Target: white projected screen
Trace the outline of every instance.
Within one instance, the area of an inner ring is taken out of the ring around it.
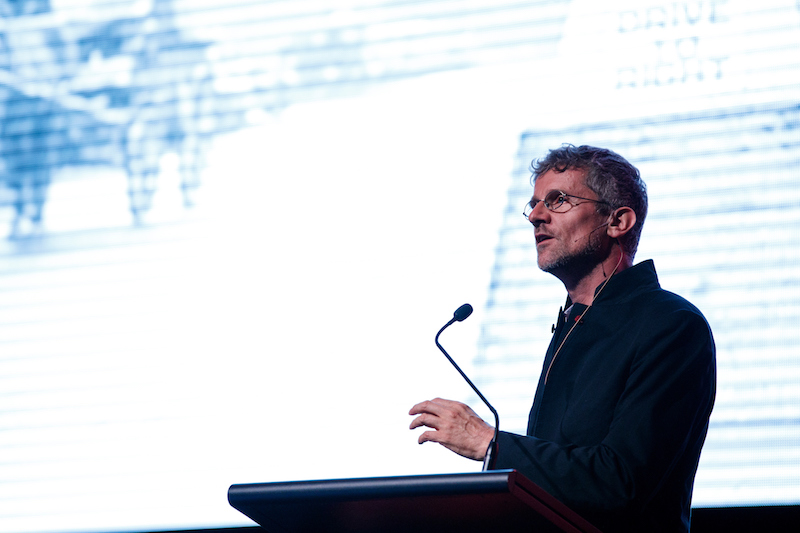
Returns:
[[[407,412],[417,402],[439,396],[470,402],[488,420],[490,415],[435,347],[432,337],[461,303],[471,302],[476,313],[443,334],[441,341],[499,411],[502,429],[523,432],[554,317],[565,296],[563,285],[537,269],[532,232],[520,213],[531,194],[529,162],[565,142],[610,147],[637,165],[649,187],[650,209],[636,261],[653,258],[663,287],[686,297],[706,313],[718,348],[718,396],[695,485],[695,507],[800,504],[800,87],[800,2],[793,0],[450,1],[356,0],[306,2],[279,0],[0,0],[0,531],[11,533],[149,531],[253,525],[226,502],[227,487],[235,483],[474,471],[482,467],[432,444],[418,446]]]

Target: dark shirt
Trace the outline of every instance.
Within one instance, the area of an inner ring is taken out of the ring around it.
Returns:
[[[529,420],[527,436],[499,432],[495,469],[516,469],[604,531],[684,532],[689,530],[692,487],[715,396],[716,371],[714,342],[709,326],[700,311],[683,298],[660,288],[652,260],[644,262],[614,275],[596,297],[591,307],[575,305],[565,321],[561,315],[545,359]],[[586,310],[579,322],[574,320]]]

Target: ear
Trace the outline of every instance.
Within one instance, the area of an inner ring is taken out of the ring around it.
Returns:
[[[633,228],[636,223],[636,214],[630,207],[622,207],[617,209],[609,215],[609,224],[607,227],[607,234],[613,238],[618,238],[629,232]]]

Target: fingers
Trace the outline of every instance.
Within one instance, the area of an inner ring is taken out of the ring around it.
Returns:
[[[436,422],[437,418],[426,414],[423,414],[413,419],[408,429],[413,429],[424,426],[427,427],[436,428]]]
[[[438,411],[437,406],[429,402],[423,402],[412,408],[409,414],[413,415],[418,414],[420,415],[413,419],[409,426],[411,430],[421,427],[425,427],[433,429],[433,431],[426,431],[420,434],[418,441],[419,445],[425,442],[441,442],[439,435],[441,435],[441,430],[446,427],[445,420],[440,416],[431,412],[431,408]]]
[[[426,431],[419,435],[418,442],[419,444],[423,444],[425,442],[432,442],[441,443],[442,441],[438,438],[439,432],[437,431]]]
[[[418,403],[410,409],[409,415],[420,415],[413,420],[408,428],[413,429],[423,426],[430,427],[436,429],[441,429],[444,418],[453,418],[450,413],[455,405],[461,405],[460,403],[439,398]],[[435,439],[426,439],[430,441]]]
[[[429,409],[430,409],[429,404],[432,403],[428,401],[424,401],[413,406],[409,411],[408,415],[415,415],[430,412]]]
[[[427,427],[433,430],[421,433],[418,439],[419,444],[426,442],[436,442],[465,457],[481,460],[493,435],[494,429],[483,421],[471,408],[463,403],[439,398],[418,403],[410,409],[409,415],[419,415],[410,423],[410,429],[421,427]]]
[[[438,415],[442,412],[443,408],[449,404],[458,403],[452,401],[439,398],[434,399],[421,402],[412,407],[408,414],[412,415],[426,413]]]

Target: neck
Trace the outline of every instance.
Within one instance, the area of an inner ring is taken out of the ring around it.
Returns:
[[[612,276],[632,266],[632,258],[623,253],[617,247],[606,259],[599,263],[587,273],[575,279],[571,279],[567,277],[561,278],[572,302],[587,305],[591,305],[595,296],[595,292],[598,287],[605,282]]]

